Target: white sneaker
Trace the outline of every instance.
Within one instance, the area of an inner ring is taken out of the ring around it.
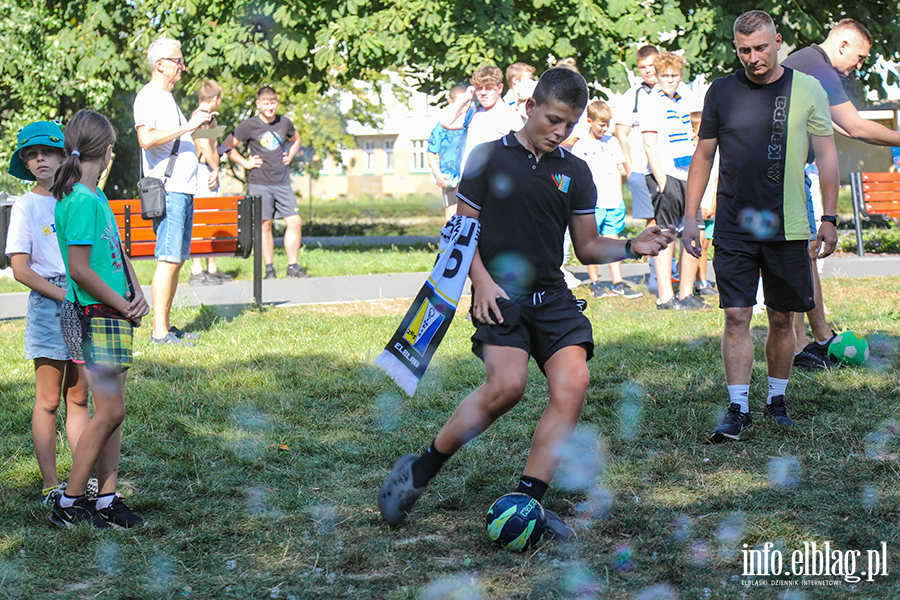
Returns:
[[[563,268],[562,270],[564,277],[565,282],[569,290],[570,289],[574,289],[582,285],[582,281],[573,274],[566,269]]]

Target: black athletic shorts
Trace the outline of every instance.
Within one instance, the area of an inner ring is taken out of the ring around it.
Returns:
[[[766,306],[778,312],[807,312],[815,307],[813,291],[812,266],[806,240],[791,241],[759,242],[715,236],[713,242],[715,250],[713,262],[720,299],[720,308],[739,307],[749,307],[755,305],[759,279],[761,274]]]
[[[648,189],[650,193],[656,222],[660,227],[672,230],[677,228],[682,224],[685,210],[686,188],[686,182],[672,176],[667,176],[665,189],[661,194],[655,178],[650,172],[645,175]],[[696,218],[699,223],[703,221],[701,211],[698,209]]]
[[[496,325],[483,325],[472,319],[477,329],[472,336],[472,351],[483,360],[483,344],[520,348],[533,356],[543,373],[545,363],[554,353],[566,347],[580,345],[586,349],[588,361],[592,358],[594,346],[591,323],[583,314],[574,297],[568,288],[553,292],[541,292],[514,300],[498,299],[498,307],[503,315],[504,323]]]

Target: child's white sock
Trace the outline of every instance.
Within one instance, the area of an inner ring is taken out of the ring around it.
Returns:
[[[99,510],[109,507],[112,503],[116,496],[115,492],[108,494],[104,494],[97,497],[95,508]]]

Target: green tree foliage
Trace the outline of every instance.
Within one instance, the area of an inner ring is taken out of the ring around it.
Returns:
[[[798,48],[823,39],[831,25],[844,16],[856,17],[870,28],[875,39],[873,54],[900,61],[900,7],[895,0],[875,0],[850,6],[836,0],[805,1],[645,0],[480,0],[463,2],[447,0],[356,0],[303,2],[294,0],[73,0],[0,0],[0,162],[8,162],[17,129],[34,119],[67,118],[85,105],[108,114],[120,132],[116,163],[109,183],[111,196],[130,195],[138,175],[137,146],[130,116],[133,97],[148,77],[144,51],[153,39],[163,34],[180,40],[191,71],[174,90],[186,113],[194,105],[192,94],[200,80],[211,77],[253,88],[262,83],[277,82],[307,120],[309,138],[330,152],[348,141],[344,136],[336,92],[351,90],[355,80],[371,81],[390,69],[409,74],[423,91],[436,93],[468,78],[475,67],[488,62],[502,67],[519,60],[533,65],[540,71],[561,57],[574,57],[588,82],[623,90],[636,48],[648,42],[684,52],[690,74],[704,73],[714,77],[740,67],[732,49],[731,23],[740,12],[756,8],[772,13],[787,44]],[[871,68],[862,74],[862,84],[877,90],[897,79],[892,74],[885,83]],[[361,103],[358,114],[369,115],[375,107]],[[3,168],[0,185],[13,187]]]

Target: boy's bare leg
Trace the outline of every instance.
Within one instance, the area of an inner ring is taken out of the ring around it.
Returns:
[[[658,297],[661,302],[665,303],[672,299],[674,295],[671,277],[671,267],[674,243],[669,245],[658,254],[655,258],[655,270],[657,277],[658,293]]]
[[[589,374],[586,362],[586,350],[581,346],[569,346],[556,352],[544,365],[549,387],[549,401],[537,426],[533,438],[528,460],[523,475],[550,483],[560,463],[565,446],[568,442],[581,416],[589,380]]]
[[[529,355],[523,349],[490,345],[483,345],[483,354],[487,377],[486,382],[463,400],[437,436],[434,442],[435,448],[443,454],[453,454],[466,443],[481,434],[499,417],[508,411],[520,401],[524,393],[527,377]]]
[[[301,245],[302,225],[302,218],[298,215],[292,215],[284,219],[286,227],[284,240],[284,244],[288,265],[297,264],[298,260],[299,250]]]
[[[794,332],[791,317],[793,313],[786,313],[767,308],[769,328],[765,347],[768,372],[769,377],[780,379],[789,379],[793,362]]]

